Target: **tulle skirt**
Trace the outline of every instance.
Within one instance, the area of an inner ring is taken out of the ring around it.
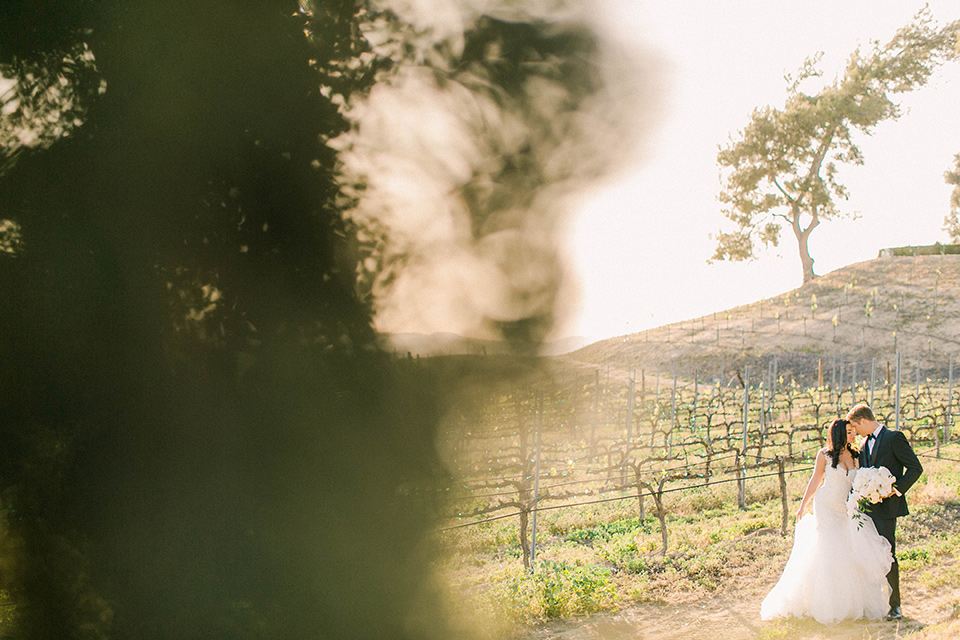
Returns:
[[[825,624],[846,620],[883,618],[888,609],[889,588],[886,577],[892,562],[890,543],[878,534],[872,521],[867,516],[855,521],[837,509],[818,509],[806,515],[796,524],[794,546],[780,580],[761,604],[761,618],[765,620],[782,617],[810,617]]]

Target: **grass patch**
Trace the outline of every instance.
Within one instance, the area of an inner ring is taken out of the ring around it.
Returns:
[[[537,563],[536,573],[531,574],[524,571],[511,575],[495,593],[494,597],[502,602],[519,622],[533,622],[588,614],[598,611],[615,609],[618,601],[616,590],[611,580],[611,572],[608,568],[597,565],[576,566],[561,562],[544,561]]]

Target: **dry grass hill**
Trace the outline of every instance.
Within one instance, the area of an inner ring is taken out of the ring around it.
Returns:
[[[809,376],[816,371],[816,360],[844,357],[847,362],[877,360],[879,369],[885,374],[886,362],[895,361],[898,349],[912,371],[919,355],[927,369],[945,370],[952,354],[960,355],[960,255],[882,257],[841,268],[795,290],[726,311],[594,343],[562,357],[570,365],[587,368],[607,367],[623,376],[630,368],[643,369],[647,374],[672,375],[675,360],[679,376],[691,379],[698,368],[702,380],[716,374],[722,354],[726,376],[749,365],[757,372],[776,354],[783,378]]]

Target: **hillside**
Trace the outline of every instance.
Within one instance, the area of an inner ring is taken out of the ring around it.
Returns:
[[[755,373],[767,367],[772,356],[777,356],[779,374],[788,380],[792,377],[808,382],[816,372],[818,359],[833,364],[837,358],[863,363],[868,376],[871,361],[876,358],[878,369],[885,375],[887,363],[896,363],[896,352],[901,350],[905,368],[914,371],[919,355],[924,375],[946,375],[949,359],[960,348],[960,255],[884,257],[847,266],[825,275],[804,286],[778,296],[698,318],[594,343],[563,357],[568,364],[578,368],[608,367],[623,376],[630,368],[643,369],[646,375],[672,376],[675,359],[678,375],[691,379],[698,368],[701,380],[719,376],[721,361],[725,380],[749,365]]]

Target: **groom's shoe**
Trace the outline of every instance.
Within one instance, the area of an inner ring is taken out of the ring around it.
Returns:
[[[886,617],[886,621],[900,620],[902,617],[901,609],[900,606],[892,606]]]

